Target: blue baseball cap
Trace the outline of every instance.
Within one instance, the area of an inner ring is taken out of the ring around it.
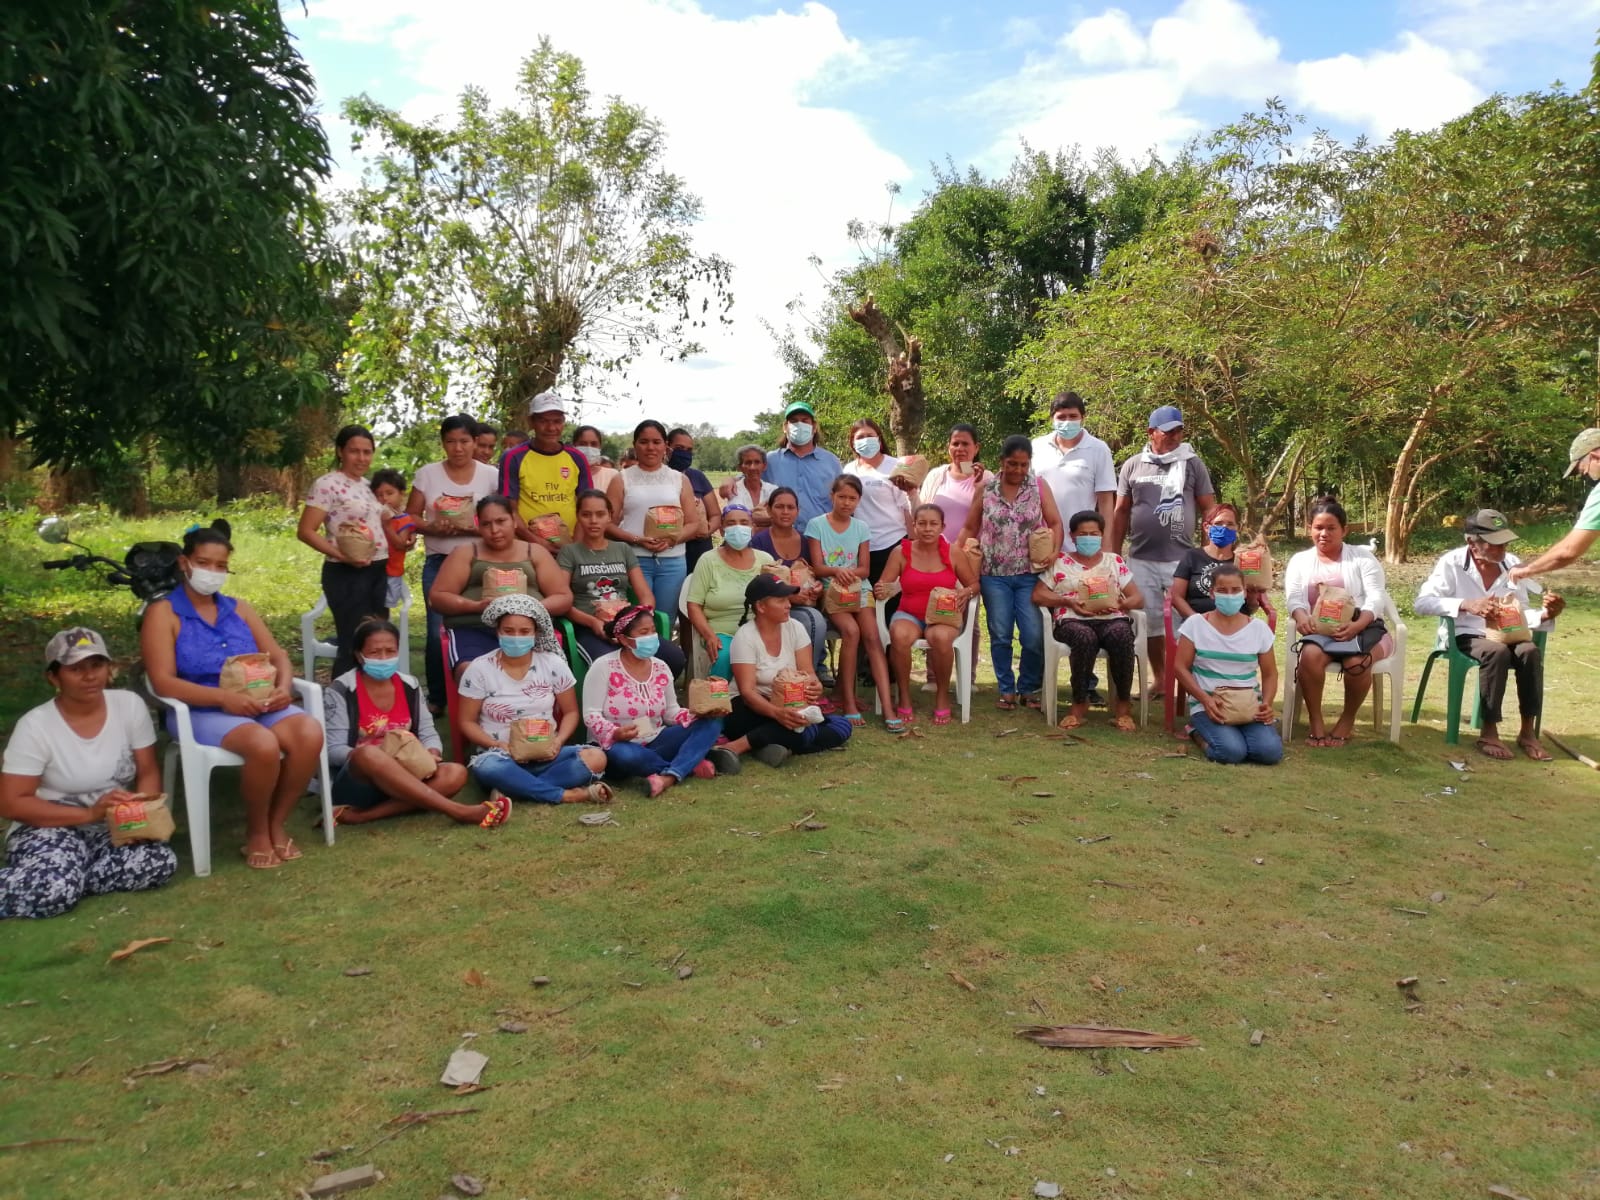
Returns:
[[[1182,427],[1184,423],[1179,407],[1169,405],[1156,408],[1150,413],[1147,428],[1165,432],[1169,432]]]

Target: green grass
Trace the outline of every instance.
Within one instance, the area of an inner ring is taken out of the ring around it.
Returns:
[[[220,853],[215,875],[147,895],[90,899],[68,916],[0,931],[0,1046],[6,1047],[0,1143],[61,1136],[90,1140],[7,1152],[0,1196],[291,1194],[322,1171],[307,1155],[349,1144],[334,1166],[373,1162],[390,1177],[373,1195],[436,1197],[464,1170],[506,1197],[1026,1197],[1041,1178],[1074,1197],[1480,1197],[1495,1183],[1535,1198],[1600,1196],[1595,1110],[1600,1074],[1600,972],[1593,961],[1596,775],[1572,762],[1501,765],[1443,745],[1438,681],[1398,749],[1369,737],[1342,754],[1293,751],[1280,770],[1212,768],[1153,731],[1127,739],[1093,727],[1083,746],[1054,738],[1032,714],[994,714],[992,684],[980,686],[973,723],[903,740],[864,730],[846,751],[614,805],[618,826],[584,829],[571,809],[521,809],[497,835],[419,818],[348,830],[292,867],[256,874]],[[83,616],[129,638],[131,603],[26,568],[50,553],[6,527],[6,719],[43,697],[35,664],[44,632]],[[261,512],[240,521],[239,586],[282,632],[314,596],[306,555],[287,538],[288,515]],[[1597,757],[1593,654],[1600,607],[1582,593],[1551,643],[1548,725]],[[1011,1036],[1019,1024],[1089,1022],[1195,1034],[1204,1048],[1156,1053],[1047,1051]],[[458,1098],[434,1082],[465,1031],[490,1058],[482,1094]],[[123,1082],[134,1067],[182,1055],[213,1067]],[[398,1113],[474,1107],[380,1142]],[[105,958],[133,937],[174,938],[118,965]],[[1413,688],[1432,622],[1411,618]],[[219,847],[239,830],[238,812],[224,802],[215,816]],[[1407,1013],[1394,979],[1417,974],[1421,1009]],[[120,548],[128,528],[105,521],[88,540]],[[813,809],[826,830],[798,833],[789,823]]]

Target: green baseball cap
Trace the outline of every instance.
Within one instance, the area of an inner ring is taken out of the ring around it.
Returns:
[[[1580,463],[1592,453],[1600,449],[1600,428],[1588,428],[1579,433],[1569,446],[1569,466],[1563,477],[1570,477],[1576,472]]]
[[[797,412],[802,412],[815,418],[815,413],[813,408],[808,403],[801,401],[794,401],[785,408],[783,415],[785,419]]]
[[[1463,522],[1463,533],[1480,538],[1482,541],[1495,545],[1504,545],[1518,538],[1518,534],[1510,526],[1505,516],[1497,510],[1481,509],[1468,515]]]

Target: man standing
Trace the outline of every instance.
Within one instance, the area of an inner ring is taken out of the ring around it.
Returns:
[[[531,528],[540,517],[559,516],[569,541],[576,529],[576,499],[578,492],[593,486],[586,458],[577,448],[561,443],[565,420],[565,400],[555,392],[542,392],[529,401],[529,441],[503,454],[500,469],[500,492],[515,501],[515,523],[518,536],[557,554],[561,543]]]
[[[1184,438],[1183,416],[1175,405],[1154,409],[1148,417],[1148,445],[1122,464],[1118,477],[1110,548],[1126,558],[1145,602],[1148,634],[1148,659],[1158,680],[1165,667],[1164,599],[1183,551],[1195,545],[1194,536],[1215,503],[1214,487],[1208,469]]]
[[[1073,391],[1063,391],[1054,398],[1051,409],[1051,431],[1033,441],[1033,467],[1036,474],[1051,489],[1064,524],[1080,511],[1096,511],[1100,514],[1103,530],[1112,528],[1114,506],[1117,494],[1117,476],[1110,450],[1106,443],[1084,430],[1085,401]],[[1062,549],[1072,550],[1070,535]]]
[[[831,511],[830,486],[842,472],[840,460],[832,453],[816,444],[818,426],[813,409],[806,402],[796,401],[784,410],[785,434],[784,444],[768,454],[764,478],[773,484],[792,488],[797,495],[799,512],[796,528],[803,530],[808,521]]]
[[[1572,530],[1547,551],[1528,563],[1514,568],[1508,574],[1513,585],[1529,577],[1564,568],[1579,560],[1600,537],[1600,428],[1589,428],[1579,433],[1569,447],[1569,466],[1564,477],[1579,474],[1598,484],[1591,491]]]
[[[1463,521],[1466,546],[1443,554],[1417,593],[1414,608],[1418,614],[1454,618],[1457,650],[1478,662],[1481,725],[1477,748],[1490,759],[1509,760],[1514,754],[1497,736],[1508,675],[1516,674],[1521,727],[1515,744],[1533,761],[1549,761],[1551,756],[1541,745],[1535,732],[1542,706],[1543,665],[1538,646],[1531,640],[1512,645],[1488,639],[1486,619],[1509,600],[1521,611],[1530,628],[1555,619],[1564,608],[1564,600],[1553,593],[1545,595],[1540,608],[1529,607],[1527,589],[1515,583],[1519,559],[1505,548],[1518,536],[1497,510],[1478,510]]]

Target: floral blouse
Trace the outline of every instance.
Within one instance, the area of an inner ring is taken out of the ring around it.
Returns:
[[[673,689],[670,669],[660,659],[650,658],[651,672],[645,681],[636,680],[621,664],[621,651],[614,651],[597,659],[586,673],[582,696],[583,719],[593,742],[604,749],[614,744],[618,728],[631,724],[637,727],[636,745],[647,745],[668,725],[688,726],[694,719],[693,713],[679,705]]]
[[[1000,473],[995,472],[982,488],[982,514],[979,529],[979,541],[982,552],[981,574],[988,576],[1033,575],[1028,544],[1029,533],[1044,524],[1039,482],[1031,469],[1013,500],[1007,501],[1002,494]]]
[[[328,538],[336,537],[340,524],[347,522],[364,525],[375,540],[382,540],[384,511],[365,479],[353,479],[341,471],[336,470],[318,477],[311,486],[305,502],[307,506],[322,510],[326,515],[324,526]]]

